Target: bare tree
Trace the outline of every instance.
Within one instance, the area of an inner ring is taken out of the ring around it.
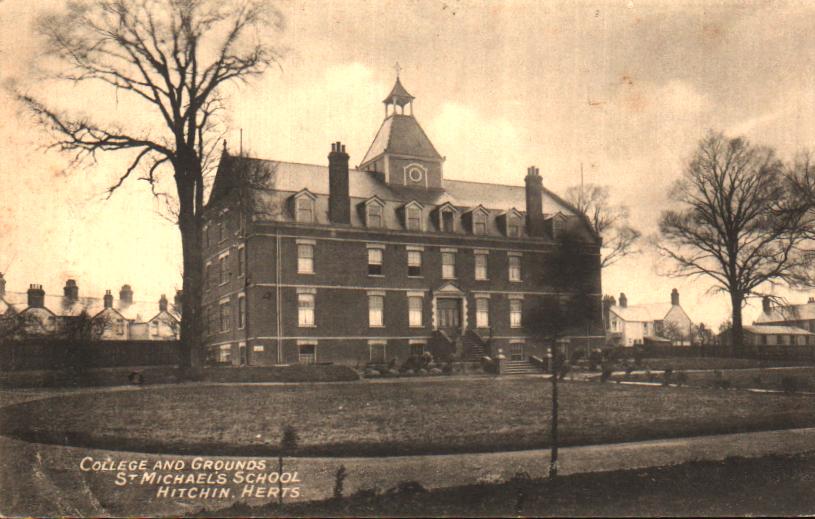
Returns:
[[[803,285],[809,282],[808,268],[810,259],[805,248],[814,226],[810,212],[812,204],[795,192],[796,168],[785,168],[772,149],[753,145],[741,138],[730,139],[719,133],[710,132],[699,144],[682,177],[672,188],[671,198],[680,208],[662,212],[660,223],[660,241],[656,244],[660,253],[675,265],[672,275],[705,277],[714,281],[711,290],[729,293],[732,309],[732,339],[736,353],[741,346],[743,334],[742,309],[749,297],[760,296],[763,289],[780,283]]]
[[[102,123],[55,107],[34,95],[18,92],[18,98],[54,136],[53,148],[73,154],[73,163],[95,158],[97,152],[120,151],[128,154],[129,165],[109,189],[109,196],[138,170],[156,197],[162,195],[155,189],[162,175],[172,173],[183,257],[183,287],[181,337],[184,366],[198,368],[201,360],[202,217],[205,201],[205,178],[223,129],[218,113],[223,110],[224,86],[259,75],[279,59],[279,53],[263,36],[282,27],[281,13],[260,0],[89,0],[69,3],[63,11],[41,17],[36,27],[47,43],[45,57],[56,61],[51,78],[79,84],[102,84],[110,88],[111,95],[126,95],[151,118],[149,126],[138,128]]]
[[[629,207],[622,205],[611,205],[609,187],[590,184],[568,187],[565,197],[567,201],[587,217],[594,230],[603,240],[601,267],[605,268],[613,264],[625,256],[639,252],[636,246],[642,234],[628,223],[629,215]]]

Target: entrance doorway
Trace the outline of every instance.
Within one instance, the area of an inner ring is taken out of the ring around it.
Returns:
[[[461,307],[462,309],[461,299],[457,298],[439,298],[437,301],[438,321],[439,329],[450,335],[454,335],[460,333],[461,329]]]

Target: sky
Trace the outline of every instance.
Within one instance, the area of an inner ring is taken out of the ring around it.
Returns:
[[[231,150],[237,148],[242,128],[244,148],[260,158],[326,164],[331,141],[345,142],[353,164],[359,163],[385,115],[381,101],[393,85],[398,61],[404,86],[416,97],[413,112],[443,156],[445,178],[522,185],[527,166],[538,165],[546,186],[559,194],[580,182],[581,164],[586,182],[609,185],[615,202],[629,205],[632,222],[646,237],[656,232],[659,212],[671,206],[667,193],[708,128],[774,147],[784,159],[815,145],[815,7],[802,2],[615,2],[325,1],[281,1],[285,30],[271,35],[284,53],[280,64],[261,77],[230,90],[225,125]],[[44,149],[46,137],[4,91],[0,95],[0,271],[5,273],[9,290],[24,291],[30,283],[42,283],[49,293],[60,293],[67,277],[77,278],[82,295],[98,295],[131,283],[138,300],[153,300],[180,287],[180,238],[143,181],[130,180],[108,200],[104,191],[126,167],[119,156],[99,156],[97,162],[65,170],[70,158]],[[71,110],[134,124],[149,124],[151,115],[124,94],[39,84],[31,68],[41,59],[42,46],[31,25],[43,10],[61,6],[61,1],[0,0],[0,81],[24,86]],[[643,243],[643,253],[623,260],[603,272],[603,293],[626,293],[630,304],[668,301],[675,286],[691,319],[714,326],[729,316],[728,297],[711,292],[709,280],[667,277],[670,267]],[[805,302],[809,293],[780,290],[792,302]],[[753,321],[760,303],[745,308],[745,322]]]

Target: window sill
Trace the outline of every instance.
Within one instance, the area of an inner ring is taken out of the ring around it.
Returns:
[[[416,329],[422,329],[426,326],[422,325],[409,325],[409,328]]]
[[[408,275],[407,277],[411,279],[422,279],[425,277],[422,275]]]
[[[489,281],[489,278],[474,278],[474,281]]]
[[[383,274],[368,274],[368,277],[384,278],[387,277]]]
[[[386,327],[383,325],[369,325],[369,328],[382,329]]]
[[[455,277],[442,277],[443,280],[456,280],[459,278]]]
[[[297,274],[300,275],[315,275],[315,272],[302,272],[298,271]]]
[[[523,280],[509,280],[510,283],[523,283]]]
[[[298,328],[316,328],[316,325],[306,325],[298,324]]]

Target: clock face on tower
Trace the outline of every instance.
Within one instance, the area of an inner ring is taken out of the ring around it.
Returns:
[[[405,166],[405,184],[424,184],[426,175],[426,168],[419,164],[413,163]]]

